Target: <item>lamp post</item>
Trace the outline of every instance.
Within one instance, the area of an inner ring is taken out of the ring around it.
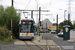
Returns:
[[[64,10],[64,26],[65,24],[65,12],[68,10]]]
[[[68,10],[61,9],[59,10],[64,10],[64,26],[65,24],[65,12]]]

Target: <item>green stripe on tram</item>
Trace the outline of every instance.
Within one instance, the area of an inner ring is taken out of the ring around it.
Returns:
[[[32,26],[30,25],[21,25],[24,26]]]

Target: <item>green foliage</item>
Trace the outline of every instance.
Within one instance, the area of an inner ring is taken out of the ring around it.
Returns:
[[[75,24],[74,22],[73,27],[75,30]]]
[[[4,38],[5,37],[0,35],[0,40],[3,40]]]
[[[5,38],[4,41],[7,42],[14,42],[14,40],[8,37],[9,38]]]
[[[12,29],[13,35],[14,33],[16,37],[16,35],[19,31],[18,30],[18,25],[20,18],[20,13],[17,13],[15,9],[11,6],[12,7],[8,7],[4,9],[3,6],[0,6],[0,25],[2,28],[3,26],[5,30],[6,29],[11,30],[11,18],[13,22],[13,23],[12,27],[13,25]]]
[[[5,31],[4,29],[0,27],[0,40],[4,40],[2,39],[10,37],[9,34],[11,33],[6,33],[6,29]]]
[[[53,26],[57,26],[57,23],[53,23]]]
[[[0,36],[4,36],[4,34],[0,29]]]
[[[5,32],[9,30],[7,30],[5,31],[4,29],[0,27],[0,44],[12,44],[14,41],[14,39],[11,39],[9,34],[11,33],[7,33]]]
[[[73,23],[73,27],[75,30],[75,20]]]
[[[14,39],[12,39],[8,37],[9,38],[6,38],[2,40],[0,40],[0,44],[13,44],[14,43]]]
[[[59,29],[62,29],[64,25],[64,21],[59,24]],[[73,28],[73,26],[70,20],[69,23],[71,27],[72,30]],[[65,20],[65,25],[68,25],[68,20]]]
[[[15,12],[17,11],[11,6],[11,7],[4,8],[1,4],[0,9],[0,44],[7,44],[11,42],[11,43],[15,41],[14,40],[10,38],[10,33],[7,32],[5,31],[9,31],[10,32],[11,28],[11,18],[13,21],[13,25],[12,29],[13,35],[15,35],[19,32],[18,29],[18,25],[20,18],[20,13]]]

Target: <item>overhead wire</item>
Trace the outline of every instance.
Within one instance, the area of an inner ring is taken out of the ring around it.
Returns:
[[[36,2],[38,1],[36,0],[35,0]]]
[[[24,5],[23,3],[20,3],[13,1],[15,4]]]
[[[26,6],[25,9],[27,8],[31,1],[32,0],[30,0]],[[24,16],[26,16],[25,13]]]
[[[30,3],[32,1],[30,0],[25,8],[25,10]]]
[[[30,4],[31,0],[30,0],[26,6],[25,9],[26,9],[29,4]],[[24,3],[18,3],[14,1],[12,2],[16,3],[20,5]],[[26,16],[23,12],[25,18],[25,16]]]
[[[50,0],[49,7],[50,7],[52,0]]]

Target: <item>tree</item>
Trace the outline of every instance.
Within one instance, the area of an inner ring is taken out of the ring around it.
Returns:
[[[5,24],[5,20],[6,16],[5,18],[5,12],[3,6],[1,4],[0,9],[0,26],[4,26]]]
[[[75,21],[73,21],[73,29],[75,29]]]
[[[13,25],[12,30],[15,35],[16,35],[19,31],[17,30],[19,30],[18,27],[19,29],[18,25],[20,18],[20,14],[17,14],[16,10],[12,7],[7,7],[5,10],[5,11],[7,15],[7,20],[6,18],[7,22],[6,23],[9,30],[11,30],[11,19],[13,20],[13,24],[12,27]],[[16,34],[15,34],[15,33],[16,33]]]
[[[57,23],[53,23],[53,26],[57,26]]]
[[[59,28],[62,29],[64,25],[64,21],[59,24]],[[73,29],[73,25],[72,25],[71,21],[69,22],[71,29]],[[68,20],[65,20],[65,25],[68,25]]]
[[[8,7],[4,9],[3,6],[0,6],[0,26],[7,26],[5,27],[9,30],[11,30],[11,18],[13,21],[13,28],[12,26],[13,29],[12,30],[13,34],[20,32],[18,30],[18,25],[20,18],[20,13],[17,13],[15,9],[11,6],[12,7]]]

